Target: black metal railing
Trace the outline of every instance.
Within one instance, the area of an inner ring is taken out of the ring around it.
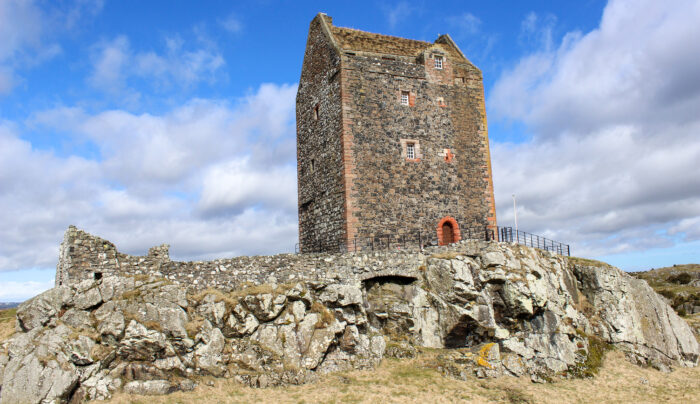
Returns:
[[[515,243],[531,247],[554,252],[560,255],[570,256],[570,245],[556,241],[537,235],[519,230],[515,230],[511,227],[499,227],[499,241]]]
[[[349,243],[318,239],[304,248],[304,253],[333,252],[348,252],[392,250],[421,249],[432,246],[438,246],[439,242],[435,233],[416,232],[407,234],[395,235],[378,235],[373,237],[355,238]],[[460,229],[460,240],[477,240],[510,242],[554,252],[560,255],[570,256],[570,246],[544,237],[521,231],[515,231],[510,227],[485,226]],[[298,242],[295,246],[295,253],[300,253]]]

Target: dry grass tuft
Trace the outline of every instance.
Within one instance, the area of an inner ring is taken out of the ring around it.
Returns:
[[[610,267],[610,265],[604,262],[595,260],[578,257],[572,257],[565,257],[566,260],[568,260],[569,264],[574,265],[588,266],[603,267]]]
[[[451,251],[445,251],[447,252],[442,252],[433,254],[428,258],[445,259],[455,259],[460,256],[465,255],[462,253]]]
[[[185,327],[188,337],[194,339],[198,333],[204,323],[204,318],[199,316],[191,317],[191,320],[186,323]]]
[[[146,403],[150,404],[169,403],[317,403],[437,403],[473,402],[482,403],[578,403],[601,402],[632,403],[665,402],[695,402],[700,395],[700,369],[680,368],[671,373],[663,373],[650,368],[638,367],[626,361],[623,354],[612,350],[607,356],[597,376],[591,379],[560,380],[553,383],[535,384],[526,377],[517,378],[509,377],[482,380],[471,376],[463,381],[444,377],[437,371],[429,367],[439,350],[426,350],[422,354],[411,360],[385,359],[376,370],[342,372],[322,376],[319,382],[306,385],[256,389],[243,386],[229,379],[214,379],[215,386],[208,386],[203,382],[192,392],[184,393],[180,392],[160,397],[148,397],[120,394],[112,399],[112,403]]]
[[[330,311],[329,309],[319,302],[314,301],[311,306],[310,311],[316,313],[320,315],[319,319],[315,326],[318,329],[327,327],[332,324],[335,319],[334,315]]]
[[[15,333],[15,328],[16,316],[17,308],[12,309],[0,310],[0,343],[8,339]]]

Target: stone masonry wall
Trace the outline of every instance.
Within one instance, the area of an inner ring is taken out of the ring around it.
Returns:
[[[213,288],[223,291],[231,291],[247,285],[257,285],[265,283],[288,283],[298,281],[309,281],[328,282],[335,280],[344,282],[364,280],[384,276],[397,276],[417,279],[426,258],[433,254],[484,247],[488,243],[481,241],[464,241],[447,246],[426,248],[422,251],[415,249],[335,254],[281,254],[270,256],[246,256],[208,261],[179,262],[170,260],[167,251],[167,245],[151,248],[148,256],[136,256],[120,253],[112,243],[71,226],[66,232],[60,250],[56,278],[56,286],[77,284],[85,280],[97,279],[110,275],[132,276],[151,275],[165,278],[177,284],[185,285],[190,290]]]
[[[344,245],[352,250],[356,238],[361,245],[378,236],[418,238],[434,240],[442,234],[437,225],[445,218],[454,219],[460,228],[453,233],[465,235],[467,229],[483,231],[485,226],[496,226],[496,220],[482,80],[481,72],[462,55],[448,36],[442,36],[433,44],[333,27],[331,18],[320,13],[311,23],[297,99],[297,139],[300,251],[336,251]],[[407,144],[415,144],[416,157],[409,159],[407,155]],[[393,45],[405,45],[401,54],[381,53],[393,49]],[[402,92],[409,92],[409,105],[402,105]],[[443,57],[442,69],[435,69],[435,57]]]
[[[309,34],[296,103],[299,212],[299,239],[302,252],[320,243],[335,245],[344,238],[344,195],[342,153],[340,138],[341,126],[340,80],[338,76],[340,60],[336,49],[323,29],[320,19],[312,20]]]
[[[474,66],[449,59],[442,45],[434,45],[424,55],[425,63],[420,63],[402,58],[389,58],[378,55],[342,54],[343,90],[350,94],[349,105],[354,121],[351,128],[354,141],[355,172],[351,196],[354,202],[352,214],[357,220],[357,234],[359,238],[381,235],[415,235],[418,231],[431,236],[435,236],[437,223],[445,216],[454,217],[461,228],[478,228],[495,223],[492,202],[488,147],[484,113],[480,105],[483,101],[480,72]],[[407,159],[404,151],[406,142],[416,142],[420,154],[413,160]],[[431,55],[438,52],[443,55],[443,69],[435,72]],[[402,90],[410,92],[410,105],[402,105],[400,99]]]

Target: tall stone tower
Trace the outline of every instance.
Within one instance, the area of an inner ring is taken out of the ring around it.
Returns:
[[[352,250],[367,246],[369,242],[432,240],[444,245],[464,237],[466,231],[480,231],[496,225],[495,209],[482,76],[481,71],[468,60],[448,35],[442,35],[433,43],[376,34],[333,26],[331,17],[319,13],[311,22],[296,102],[299,223],[300,250],[304,252]]]

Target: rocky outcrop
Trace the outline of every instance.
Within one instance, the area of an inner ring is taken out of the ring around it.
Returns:
[[[668,303],[685,321],[689,323],[695,332],[696,338],[700,338],[700,264],[686,264],[684,265],[673,265],[672,267],[658,268],[647,271],[630,273],[634,277],[645,280],[657,293],[665,298]]]
[[[482,377],[528,375],[537,382],[559,375],[580,375],[600,346],[612,345],[626,352],[631,360],[664,369],[698,364],[699,347],[687,324],[645,283],[602,263],[560,257],[547,252],[502,243],[462,242],[447,248],[435,248],[422,253],[409,253],[418,261],[406,266],[405,261],[374,254],[325,255],[323,272],[300,273],[295,282],[248,284],[232,290],[200,289],[152,275],[122,276],[105,270],[104,276],[64,283],[21,305],[17,313],[17,334],[0,346],[0,403],[37,402],[77,402],[90,399],[105,399],[118,390],[140,394],[161,394],[193,388],[199,376],[231,377],[247,385],[259,387],[310,382],[324,372],[373,367],[385,356],[412,357],[420,347],[442,348],[437,365],[447,376],[462,377],[472,374]],[[334,273],[327,268],[351,262],[352,268],[341,267]],[[98,261],[89,270],[100,271]]]
[[[302,383],[315,379],[317,373],[374,366],[382,359],[385,340],[368,326],[361,301],[362,292],[347,285],[304,284],[262,285],[226,294],[213,290],[187,295],[185,289],[159,277],[110,277],[54,288],[25,303],[18,309],[17,326],[21,331],[3,346],[1,403],[38,402],[62,402],[106,398],[116,389],[139,394],[161,394],[193,387],[188,378],[195,375],[211,375],[219,377],[235,377],[242,382],[254,386],[268,386],[285,383]],[[361,298],[348,300],[350,295]],[[344,315],[334,315],[336,309]],[[344,291],[339,296],[336,289]]]

